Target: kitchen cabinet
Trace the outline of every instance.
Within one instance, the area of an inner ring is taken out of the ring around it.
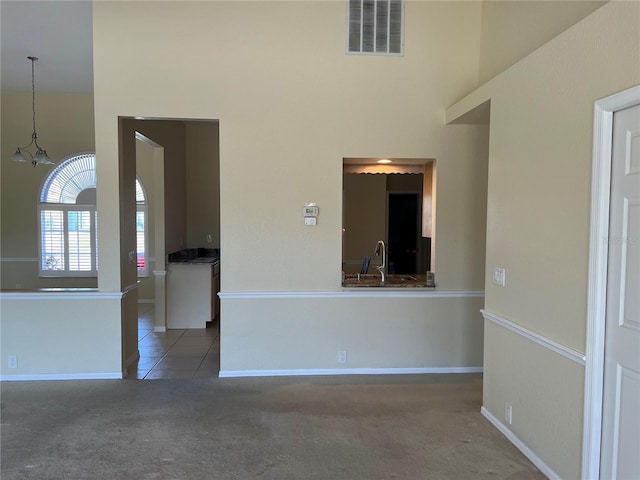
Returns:
[[[167,264],[167,329],[182,329],[205,328],[207,322],[212,320],[219,315],[219,301],[218,294],[220,287],[219,261],[214,262],[191,262],[171,263]]]

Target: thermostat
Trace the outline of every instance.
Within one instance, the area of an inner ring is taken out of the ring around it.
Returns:
[[[319,208],[315,205],[305,205],[304,209],[303,210],[303,215],[306,217],[317,217],[319,213]]]

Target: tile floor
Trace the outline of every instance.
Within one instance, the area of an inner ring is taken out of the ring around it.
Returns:
[[[151,304],[139,304],[138,331],[138,348],[140,355],[140,359],[129,367],[128,379],[176,379],[217,377],[219,370],[219,361],[220,343],[218,321],[213,326],[201,329],[177,329],[159,333],[153,331],[155,315],[155,307]]]

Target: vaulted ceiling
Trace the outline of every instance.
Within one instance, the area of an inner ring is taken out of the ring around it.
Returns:
[[[31,63],[26,56],[40,57],[35,66],[36,92],[65,93],[93,93],[93,56],[92,3],[88,1],[13,1],[1,0],[0,5],[1,91],[31,92]]]

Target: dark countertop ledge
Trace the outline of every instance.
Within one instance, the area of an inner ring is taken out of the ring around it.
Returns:
[[[220,249],[194,248],[190,248],[174,252],[168,255],[168,264],[214,264],[219,262],[220,254]]]
[[[393,274],[386,275],[385,282],[381,283],[381,276],[378,274],[346,274],[342,286],[348,288],[431,288],[435,288],[437,285],[427,285],[426,280],[426,274],[405,275]]]

